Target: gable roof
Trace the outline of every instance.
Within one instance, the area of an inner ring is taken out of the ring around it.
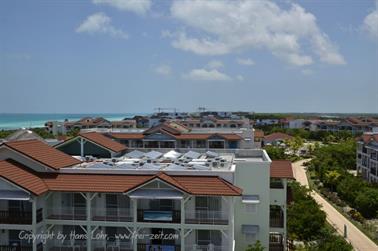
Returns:
[[[127,149],[127,147],[115,141],[108,137],[107,137],[100,133],[94,132],[89,132],[85,133],[81,133],[77,136],[80,137],[82,137],[90,141],[107,149],[113,152],[117,153]]]
[[[5,138],[6,141],[13,141],[24,140],[28,140],[35,139],[40,141],[44,141],[44,139],[40,136],[34,132],[30,130],[24,129],[19,129]]]
[[[199,195],[220,196],[241,196],[243,190],[237,187],[223,179],[217,176],[170,176],[183,187],[184,187],[186,192],[193,195]]]
[[[364,134],[358,138],[359,140],[365,142],[363,143],[367,144],[373,141],[376,142],[378,142],[378,133],[366,133]]]
[[[293,138],[293,137],[287,134],[279,132],[275,132],[277,133],[273,133],[265,136],[264,139],[264,140],[268,141],[283,140],[288,140]]]
[[[36,195],[40,195],[48,191],[48,188],[42,179],[36,174],[32,172],[25,167],[21,164],[9,159],[7,160],[0,160],[0,177],[1,177]]]
[[[259,129],[255,129],[254,132],[254,137],[257,138],[263,138],[264,136],[264,131]]]
[[[22,141],[16,141],[6,142],[1,145],[2,146],[4,145],[9,148],[40,163],[53,169],[58,170],[61,168],[72,166],[82,162],[50,146],[45,143],[38,140],[24,140]]]
[[[119,139],[127,139],[125,140],[130,139],[143,139],[144,137],[145,136],[141,133],[110,133],[110,135],[112,138]]]
[[[155,175],[106,174],[70,173],[38,173],[12,160],[4,160],[0,162],[0,177],[5,179],[36,195],[42,194],[48,191],[77,192],[107,192],[124,193],[135,189],[155,179],[161,180],[184,192],[194,195],[233,196],[240,196],[242,191],[241,189],[219,177],[215,176],[172,176],[162,172]]]
[[[293,171],[292,168],[292,164],[290,161],[286,160],[273,160],[270,167],[270,177],[273,178],[281,178],[294,179]]]

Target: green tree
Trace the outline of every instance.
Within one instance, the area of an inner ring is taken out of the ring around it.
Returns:
[[[264,149],[266,150],[269,156],[272,160],[282,160],[287,158],[287,157],[283,148],[275,146],[266,146]]]
[[[321,236],[322,230],[325,224],[326,218],[326,214],[321,210],[316,202],[312,198],[309,194],[308,189],[305,188],[294,182],[290,184],[293,194],[294,202],[288,206],[288,213],[287,211],[288,219],[287,223],[288,233],[290,239],[298,240],[307,242],[312,241],[317,239]]]
[[[286,142],[289,147],[293,152],[295,154],[296,154],[298,150],[302,147],[304,142],[303,143],[303,139],[299,136],[295,136],[295,137],[291,139]]]
[[[355,203],[354,203],[356,208],[364,217],[368,218],[372,218],[377,216],[378,206],[378,190],[373,188],[366,188],[364,189],[358,193],[355,199]]]
[[[265,248],[264,248],[259,240],[257,240],[255,244],[251,245],[250,244],[246,250],[247,251],[264,251]]]
[[[326,185],[332,189],[332,191],[335,191],[337,185],[340,179],[341,175],[339,171],[335,170],[329,170],[325,172],[325,177],[324,181]]]

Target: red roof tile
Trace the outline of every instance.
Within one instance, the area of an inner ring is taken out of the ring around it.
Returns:
[[[154,176],[148,175],[125,175],[103,174],[59,174],[55,176],[47,176],[43,179],[51,191],[67,191],[94,192],[114,192],[121,193],[133,188],[151,179]]]
[[[273,160],[271,164],[270,171],[270,177],[273,178],[283,178],[294,179],[293,173],[292,166],[291,162],[287,160]]]
[[[42,142],[37,140],[23,140],[25,141],[20,141],[6,142],[3,144],[11,149],[20,153],[36,161],[53,169],[58,170],[58,169],[75,165],[81,163],[80,161]]]
[[[25,167],[18,163],[10,160],[0,161],[0,176],[37,195],[50,191],[79,192],[112,192],[121,193],[126,192],[141,186],[146,183],[156,178],[161,180],[173,186],[186,193],[194,195],[233,196],[237,196],[241,195],[242,190],[230,183],[219,177],[213,176],[172,176],[162,172],[155,175],[128,175],[118,174],[120,175],[110,174],[54,173],[37,173]]]
[[[122,139],[120,140],[125,139],[123,140],[132,139],[143,139],[144,137],[145,136],[141,133],[110,133],[110,136],[113,138],[118,139]]]
[[[114,152],[120,152],[127,149],[126,146],[123,145],[107,137],[100,133],[94,132],[89,132],[87,133],[83,133],[79,134],[79,137],[82,137],[94,143]]]
[[[40,195],[48,191],[48,188],[44,182],[37,174],[32,172],[22,165],[12,160],[2,160],[0,163],[0,177],[1,177],[36,195]]]
[[[184,187],[186,192],[193,195],[201,195],[222,196],[240,196],[243,191],[239,188],[219,177],[215,176],[170,176],[175,180],[182,186]]]
[[[279,132],[275,133],[273,133],[265,136],[264,139],[265,140],[269,141],[282,140],[288,140],[293,138],[293,137],[287,134]]]

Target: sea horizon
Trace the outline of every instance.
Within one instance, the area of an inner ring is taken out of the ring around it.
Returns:
[[[44,127],[44,124],[48,121],[53,121],[76,120],[80,119],[84,117],[103,117],[109,120],[122,120],[126,118],[130,118],[136,115],[144,115],[148,113],[0,113],[0,130],[14,130],[22,128],[33,128]]]

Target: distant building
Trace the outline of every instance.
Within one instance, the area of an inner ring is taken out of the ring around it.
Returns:
[[[362,178],[370,182],[378,183],[378,132],[373,133],[365,133],[358,139],[357,144],[356,162],[357,172],[361,174]]]
[[[354,117],[338,120],[322,120],[312,121],[311,131],[319,131],[336,132],[345,131],[350,132],[353,134],[376,131],[378,128],[378,119],[369,117],[359,117],[361,118]]]
[[[103,129],[99,128],[82,130],[82,132],[87,132],[96,131],[104,134],[129,148],[184,148],[221,149],[255,149],[253,130],[246,128],[190,128],[176,122],[165,122],[147,129],[124,129],[120,130],[110,129]]]
[[[114,128],[118,129],[125,128],[136,128],[137,124],[136,120],[131,119],[127,119],[119,121],[110,121],[104,118],[100,117],[93,118],[91,117],[84,117],[79,120],[75,121],[63,121],[65,122],[57,121],[49,121],[45,123],[45,127],[47,131],[54,135],[60,134],[65,135],[69,131],[73,129],[78,129],[78,130],[82,129],[97,128]]]
[[[289,140],[293,138],[293,137],[287,134],[279,132],[275,132],[277,133],[274,133],[267,135],[264,136],[264,140],[263,141],[264,145],[279,145],[283,143],[287,140]]]

